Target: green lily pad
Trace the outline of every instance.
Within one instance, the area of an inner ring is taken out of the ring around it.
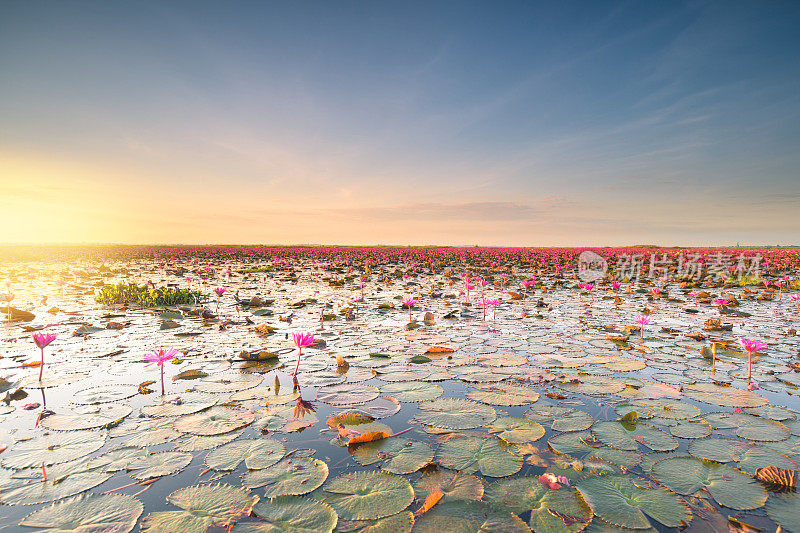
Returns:
[[[141,523],[141,531],[149,533],[173,533],[177,531],[184,533],[203,533],[212,526],[225,527],[235,522],[238,517],[248,515],[258,499],[246,489],[225,484],[214,484],[212,485],[195,485],[175,491],[167,497],[167,501],[184,510],[180,511],[157,512],[146,516]]]
[[[617,421],[605,421],[596,423],[592,426],[591,431],[594,437],[605,444],[614,448],[633,451],[638,450],[640,444],[645,446],[655,451],[668,451],[678,448],[678,442],[674,437],[653,426],[639,422],[629,423]]]
[[[248,426],[255,420],[256,415],[249,411],[238,410],[230,407],[222,406],[216,406],[202,412],[183,416],[175,420],[173,424],[174,429],[182,433],[198,435],[217,435],[231,432]]]
[[[503,383],[494,383],[477,386],[475,390],[471,390],[466,393],[466,397],[472,400],[492,405],[517,406],[532,404],[538,401],[540,394],[532,388],[518,385]]]
[[[143,480],[173,474],[183,469],[192,461],[193,457],[190,453],[169,451],[151,454],[133,461],[127,467],[134,472],[130,475],[136,479]]]
[[[613,378],[588,374],[579,374],[571,378],[575,381],[567,381],[558,385],[561,388],[567,391],[575,393],[591,395],[610,394],[615,394],[625,389],[625,384]]]
[[[69,475],[65,478],[50,478],[46,481],[34,480],[24,485],[0,493],[0,502],[9,505],[30,505],[51,502],[81,493],[103,483],[110,478],[113,474],[95,471],[93,472],[82,472]]]
[[[465,533],[491,532],[514,533],[530,533],[530,528],[516,515],[506,510],[485,502],[454,500],[439,504],[418,518],[414,526],[414,531],[420,533],[439,533],[443,531]]]
[[[88,494],[60,501],[33,513],[24,518],[19,525],[28,527],[43,528],[52,533],[63,532],[86,533],[126,533],[132,531],[144,507],[140,501],[130,495],[114,494],[102,495]]]
[[[761,446],[726,438],[709,438],[697,440],[689,445],[688,452],[695,457],[723,463],[730,462],[737,462],[740,469],[752,475],[760,468],[770,466],[776,466],[783,469],[792,470],[797,468],[796,463],[787,456],[774,450]]]
[[[468,429],[485,425],[496,419],[496,411],[490,406],[469,400],[453,399],[447,398],[419,404],[420,411],[415,415],[416,420],[423,424],[448,429]]]
[[[704,487],[717,502],[733,509],[744,510],[756,509],[764,505],[767,498],[767,494],[763,487],[751,477],[738,470],[719,463],[697,459],[689,456],[662,459],[653,465],[651,471],[654,478],[679,494],[691,495]]]
[[[649,517],[669,527],[678,527],[682,521],[687,523],[691,521],[692,514],[682,499],[675,494],[661,487],[649,488],[637,485],[631,477],[619,475],[609,475],[605,476],[594,476],[580,482],[576,487],[594,513],[607,522],[622,527],[637,529],[645,529],[651,527]]]
[[[767,404],[768,400],[764,397],[751,391],[734,387],[720,385],[713,383],[695,383],[697,384],[687,385],[684,390],[684,395],[688,397],[708,404],[731,407],[753,408],[762,406]]]
[[[285,447],[281,442],[268,438],[260,439],[245,439],[232,442],[211,451],[206,457],[205,462],[208,467],[220,471],[233,471],[243,460],[248,469],[260,469],[273,465],[285,455]]]
[[[570,486],[563,486],[558,490],[552,490],[542,485],[536,477],[521,477],[499,481],[486,487],[485,500],[506,508],[516,514],[530,511],[529,524],[532,530],[538,533],[576,533],[584,529],[593,517],[592,511],[577,491]]]
[[[484,476],[493,477],[502,477],[516,473],[521,469],[522,459],[510,453],[504,443],[495,437],[484,439],[478,437],[464,436],[457,436],[441,443],[437,449],[435,457],[445,467],[467,473],[481,472]]]
[[[210,408],[217,403],[217,398],[210,394],[195,392],[186,392],[180,394],[162,396],[155,405],[146,406],[141,409],[142,413],[151,417],[173,417],[191,414]]]
[[[353,452],[353,459],[360,464],[367,465],[379,464],[380,468],[385,471],[397,474],[408,474],[416,471],[432,461],[434,457],[434,452],[428,444],[410,439],[399,437],[391,437],[357,445]]]
[[[105,444],[106,438],[105,434],[97,432],[69,432],[71,433],[48,434],[37,437],[27,441],[18,442],[11,448],[2,454],[2,466],[15,469],[39,466],[43,463],[49,465],[70,461],[87,455],[99,449]]]
[[[545,429],[542,425],[526,418],[518,417],[500,417],[490,424],[489,433],[496,433],[497,437],[508,443],[517,444],[521,444],[538,440],[545,434]]]
[[[380,392],[391,395],[401,402],[417,402],[433,400],[440,397],[443,393],[442,387],[437,384],[419,381],[402,382],[390,383],[381,387]]]
[[[800,499],[796,493],[787,493],[785,494],[773,494],[767,502],[765,508],[767,515],[788,531],[792,533],[796,533],[800,532]]]
[[[338,518],[336,513],[330,505],[310,499],[293,496],[286,496],[259,502],[253,507],[253,512],[266,523],[256,522],[240,523],[233,528],[232,533],[323,533],[332,532],[336,525]]]
[[[621,450],[587,443],[593,442],[592,436],[588,431],[583,432],[570,432],[552,437],[548,442],[551,449],[557,453],[570,455],[579,459],[596,459],[608,462],[626,468],[632,468],[642,461],[642,454],[634,450]]]
[[[317,395],[317,400],[336,406],[350,406],[362,404],[375,399],[379,396],[379,390],[377,387],[361,384],[352,384],[345,383],[326,386],[319,389]]]
[[[551,429],[558,431],[581,431],[590,428],[594,423],[594,419],[586,412],[566,407],[553,405],[544,405],[540,406],[535,406],[525,412],[524,416],[529,419],[544,425],[550,425]]]
[[[375,471],[361,471],[343,475],[327,482],[324,486],[320,498],[334,508],[342,520],[365,520],[381,518],[396,514],[405,509],[414,499],[413,489],[407,480],[394,474]]]
[[[327,478],[329,470],[326,462],[310,457],[297,457],[287,456],[276,463],[266,468],[248,471],[243,477],[243,485],[249,488],[265,487],[265,495],[269,498],[281,496],[306,494],[320,487]]]
[[[478,477],[458,472],[443,469],[439,469],[432,473],[425,474],[414,482],[413,487],[416,495],[419,500],[424,501],[429,494],[439,491],[443,493],[443,497],[447,499],[474,500],[481,500],[484,494],[484,485],[482,480]]]
[[[744,413],[730,413],[718,412],[704,415],[704,419],[708,421],[714,429],[736,429],[736,434],[740,437],[750,440],[759,441],[781,441],[786,439],[791,435],[790,431],[783,423]]]
[[[73,413],[67,414],[54,414],[40,420],[40,426],[46,429],[58,431],[65,431],[86,430],[99,428],[110,427],[119,423],[132,412],[132,407],[122,404],[103,404],[99,405],[85,405],[76,407]]]

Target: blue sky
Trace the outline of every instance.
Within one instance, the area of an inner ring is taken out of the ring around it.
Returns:
[[[793,2],[560,2],[548,3],[432,2],[418,3],[346,2],[6,2],[0,23],[0,223],[9,228],[8,242],[219,242],[558,245],[797,243],[800,227],[800,4]],[[32,212],[37,218],[31,225],[7,225]]]

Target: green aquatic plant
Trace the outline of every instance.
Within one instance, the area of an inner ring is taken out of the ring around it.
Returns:
[[[116,285],[104,285],[95,299],[98,304],[109,305],[119,304],[126,305],[137,305],[143,307],[153,307],[195,304],[202,300],[205,296],[202,292],[188,289],[172,288],[158,288],[145,286],[139,286],[133,283],[120,283]]]

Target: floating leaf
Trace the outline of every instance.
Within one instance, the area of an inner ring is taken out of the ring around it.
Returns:
[[[253,412],[239,410],[224,406],[215,406],[206,411],[180,417],[174,421],[173,426],[178,432],[200,435],[217,435],[231,432],[245,427],[252,423],[256,416]]]
[[[152,513],[142,520],[141,531],[151,533],[173,533],[177,531],[184,533],[205,532],[209,527],[216,526],[224,527],[234,523],[238,517],[249,514],[259,497],[251,495],[246,489],[225,484],[216,484],[212,485],[196,485],[175,491],[167,497],[167,501],[184,510]]]
[[[524,416],[529,419],[537,422],[541,424],[548,424],[553,430],[560,431],[580,431],[590,428],[594,422],[592,416],[585,412],[570,408],[552,405],[542,405],[540,406],[535,406],[525,412]]]
[[[733,407],[749,407],[753,408],[765,405],[769,402],[765,397],[747,390],[733,387],[720,385],[713,383],[698,383],[685,386],[684,393],[687,397],[713,405]]]
[[[337,385],[331,385],[320,388],[317,394],[317,400],[336,406],[349,406],[362,404],[377,398],[379,394],[379,390],[377,387],[360,384],[339,384]]]
[[[785,494],[773,494],[766,503],[765,509],[768,516],[787,530],[792,533],[796,533],[800,532],[800,499],[796,493],[787,493]]]
[[[417,402],[434,400],[442,395],[443,391],[442,387],[434,383],[418,381],[407,381],[405,382],[390,383],[381,387],[380,391],[391,395],[401,402]]]
[[[259,501],[253,508],[253,513],[267,523],[254,522],[240,523],[233,528],[232,533],[275,533],[279,532],[292,533],[324,533],[334,531],[338,518],[336,513],[330,505],[310,499],[293,496],[286,496],[264,501]]]
[[[678,442],[674,437],[655,427],[642,423],[627,424],[617,421],[605,421],[596,423],[591,428],[592,435],[598,440],[609,446],[617,449],[634,451],[639,449],[639,443],[655,451],[668,451],[678,448]]]
[[[431,447],[425,443],[400,437],[391,437],[376,441],[365,443],[354,448],[353,455],[354,460],[365,466],[380,463],[380,468],[385,471],[397,474],[408,474],[416,471],[432,461],[434,457],[434,453]]]
[[[496,412],[492,407],[472,401],[447,398],[419,404],[420,411],[415,416],[416,420],[423,424],[449,429],[468,429],[485,425],[493,421],[496,417]]]
[[[103,404],[99,405],[87,405],[76,407],[72,414],[56,414],[43,418],[40,422],[40,426],[50,430],[65,431],[85,430],[112,426],[117,424],[132,412],[132,407],[122,404]]]
[[[19,525],[28,527],[45,528],[50,532],[99,533],[126,533],[133,530],[139,517],[143,511],[143,504],[133,496],[118,494],[99,495],[89,494],[68,499],[53,504],[29,515],[22,520]]]
[[[680,497],[661,487],[647,488],[636,485],[630,477],[619,475],[609,475],[605,476],[594,476],[580,482],[576,487],[594,513],[607,522],[622,527],[644,529],[651,526],[647,516],[669,527],[677,527],[683,522],[690,523],[692,515],[688,508]]]
[[[407,480],[399,476],[385,472],[367,471],[346,474],[329,481],[324,486],[320,497],[335,509],[341,519],[348,520],[365,520],[386,517],[400,512],[410,505],[414,498],[414,494],[411,486]]]
[[[704,438],[691,443],[688,448],[688,452],[695,457],[724,463],[733,461],[739,463],[737,467],[753,476],[758,468],[769,466],[776,466],[780,468],[795,469],[797,464],[785,455],[771,449],[731,439],[721,438]]]
[[[545,434],[545,430],[542,425],[526,418],[516,417],[500,417],[490,424],[490,433],[497,433],[497,437],[508,443],[517,444],[521,444],[538,440]]]
[[[64,434],[47,434],[25,441],[18,442],[10,449],[1,454],[3,466],[17,469],[21,468],[39,466],[43,463],[49,465],[70,461],[87,455],[99,449],[105,444],[106,438],[103,433],[95,432],[73,432]]]
[[[111,478],[112,474],[101,472],[82,472],[69,475],[65,478],[50,478],[46,481],[38,479],[24,485],[0,493],[0,502],[9,505],[31,505],[54,501],[83,492],[103,483]]]
[[[318,488],[328,478],[328,467],[326,463],[317,459],[308,457],[295,457],[289,456],[264,469],[248,471],[243,477],[243,485],[249,488],[265,487],[265,493],[268,498],[289,495],[301,495],[306,494]]]
[[[273,465],[285,455],[285,447],[281,442],[268,438],[260,439],[243,439],[232,442],[211,451],[206,457],[205,462],[208,467],[221,471],[233,471],[243,460],[248,469],[260,469]]]
[[[529,523],[532,530],[538,533],[576,533],[584,529],[591,520],[593,515],[591,509],[573,487],[565,486],[558,490],[552,490],[542,485],[536,477],[520,477],[496,482],[486,488],[485,500],[506,508],[516,514],[531,511]]]
[[[515,385],[503,383],[498,383],[494,384],[480,385],[475,390],[471,390],[466,393],[467,398],[476,401],[494,405],[516,406],[527,405],[538,401],[540,394],[532,388],[519,385]]]
[[[475,476],[443,469],[439,469],[432,473],[426,474],[413,483],[413,487],[418,498],[426,497],[433,492],[442,492],[445,498],[449,499],[474,500],[481,500],[484,494],[484,485],[481,479]]]
[[[443,466],[466,473],[471,473],[479,471],[485,476],[494,477],[501,477],[514,474],[521,469],[522,459],[510,453],[505,445],[495,437],[484,439],[466,436],[458,436],[441,443],[436,451],[435,458],[440,461]]]
[[[586,443],[593,441],[590,432],[571,432],[555,436],[550,439],[548,443],[551,449],[560,454],[567,454],[580,459],[597,459],[615,464],[625,468],[631,468],[638,464],[642,461],[642,455],[638,451],[622,450],[601,446],[590,445]]]
[[[210,394],[190,392],[180,394],[161,396],[157,404],[143,407],[141,410],[143,414],[153,417],[172,417],[192,414],[209,408],[217,403],[217,398]]]
[[[159,477],[176,473],[184,468],[192,461],[193,457],[190,453],[169,451],[151,454],[133,461],[129,463],[128,468],[134,471],[131,476],[137,479],[142,480]]]
[[[414,525],[414,531],[419,533],[462,532],[489,532],[518,533],[530,533],[530,529],[518,516],[505,510],[484,502],[454,500],[441,503],[428,512],[419,517]]]
[[[764,505],[767,495],[763,487],[749,476],[729,466],[710,461],[700,460],[693,457],[686,456],[663,459],[653,464],[651,471],[654,478],[679,494],[691,495],[704,487],[717,502],[733,509],[744,510],[755,509]]]

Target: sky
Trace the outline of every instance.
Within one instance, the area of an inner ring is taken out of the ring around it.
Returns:
[[[800,2],[467,2],[192,2],[4,0],[0,9],[0,243],[141,243],[410,244],[535,246],[800,244]]]

